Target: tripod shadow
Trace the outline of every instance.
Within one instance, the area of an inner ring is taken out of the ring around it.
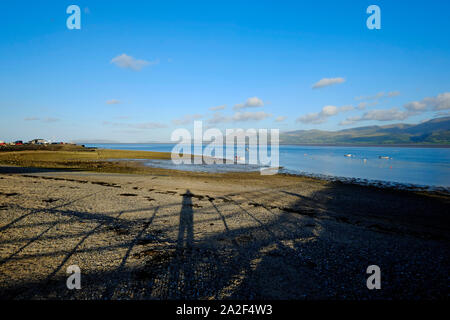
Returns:
[[[194,287],[194,273],[192,259],[192,253],[194,237],[193,230],[193,219],[192,198],[193,194],[188,190],[183,194],[182,205],[180,212],[178,235],[176,244],[175,257],[176,263],[172,265],[172,269],[169,276],[169,284],[168,293],[169,297],[179,296],[187,299],[192,296],[192,292]]]

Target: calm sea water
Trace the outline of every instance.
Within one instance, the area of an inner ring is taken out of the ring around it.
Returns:
[[[322,175],[338,177],[385,181],[389,182],[427,186],[437,186],[450,187],[450,148],[416,148],[394,147],[355,147],[321,146],[304,146],[282,145],[279,149],[279,160],[284,172],[299,174]],[[260,170],[258,166],[246,165],[190,165],[176,166],[170,161],[153,160],[145,162],[147,165],[168,168],[175,168],[183,170],[205,171],[213,172]],[[133,150],[171,152],[175,144],[86,144],[86,146],[110,149]],[[379,156],[385,156],[391,159],[380,159]],[[346,157],[345,154],[351,154],[351,157]]]

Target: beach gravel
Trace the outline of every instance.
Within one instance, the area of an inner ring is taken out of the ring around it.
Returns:
[[[368,187],[303,177],[192,173],[174,175],[168,170],[152,174],[121,174],[46,170],[24,170],[12,167],[0,167],[0,299],[426,299],[447,298],[449,294],[449,218],[450,196],[443,192],[418,192]],[[366,285],[368,265],[378,265],[381,270],[381,290],[369,290]],[[81,270],[81,290],[69,290],[66,286],[69,265],[78,265]]]

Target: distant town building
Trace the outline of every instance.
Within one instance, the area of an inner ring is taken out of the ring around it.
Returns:
[[[31,144],[48,144],[48,142],[44,139],[34,139],[29,142]]]

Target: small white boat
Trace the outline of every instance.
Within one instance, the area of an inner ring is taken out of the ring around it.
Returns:
[[[352,154],[346,154],[343,156],[348,157],[352,157]]]
[[[388,159],[386,160],[393,159],[388,156],[379,156],[379,159]]]

